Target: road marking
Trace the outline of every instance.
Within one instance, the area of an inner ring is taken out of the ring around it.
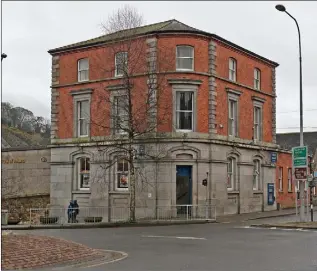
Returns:
[[[113,263],[124,259],[128,257],[128,254],[124,252],[120,251],[111,250],[107,250],[99,249],[106,252],[111,252],[118,253],[122,254],[122,257],[116,259],[110,260],[104,259],[106,260],[101,259],[89,260],[87,262],[83,262],[75,264],[65,264],[64,266],[52,268],[52,270],[63,270],[67,268],[88,268],[103,265],[110,263]],[[99,261],[99,262],[94,264],[95,261]],[[89,262],[93,262],[90,264],[89,266]]]
[[[206,238],[194,237],[177,236],[166,236],[150,235],[146,235],[148,236],[142,235],[142,237],[149,238],[164,238],[175,239],[190,240],[207,240]]]
[[[99,263],[98,264],[90,265],[83,267],[79,267],[82,268],[89,268],[99,266],[104,264],[108,264],[116,262],[124,259],[128,257],[128,254],[124,252],[120,251],[114,251],[120,253],[123,255],[123,256],[117,259],[112,260]]]

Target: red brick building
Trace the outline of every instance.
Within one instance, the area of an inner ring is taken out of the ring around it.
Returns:
[[[122,58],[127,65],[133,85],[133,106],[142,108],[147,104],[142,95],[149,87],[149,80],[154,80],[157,108],[150,114],[145,111],[135,112],[135,121],[143,125],[141,129],[146,129],[150,117],[157,125],[149,143],[143,142],[145,149],[162,144],[166,145],[166,155],[159,162],[149,159],[146,164],[149,170],[148,176],[155,184],[146,188],[147,198],[142,190],[136,193],[141,206],[146,205],[156,209],[162,206],[173,206],[182,204],[199,205],[208,202],[217,206],[218,213],[227,214],[271,210],[276,208],[276,202],[269,203],[268,184],[275,184],[277,176],[275,165],[271,164],[271,153],[280,151],[276,142],[276,104],[275,69],[278,64],[216,35],[193,28],[175,20],[168,21],[108,35],[51,50],[52,59],[52,169],[51,186],[55,187],[51,193],[51,205],[65,205],[70,198],[77,199],[81,205],[106,206],[125,206],[129,196],[129,186],[121,186],[116,173],[123,166],[118,162],[106,171],[108,187],[103,191],[92,179],[98,164],[116,160],[121,154],[109,153],[100,161],[96,144],[103,145],[105,140],[110,142],[118,130],[112,120],[112,116],[120,113],[113,110],[111,102],[122,89],[122,78],[118,64]],[[289,165],[289,154],[280,153],[278,163],[283,166]],[[86,166],[86,184],[83,186],[82,163]],[[201,180],[205,178],[209,176],[207,188],[201,185]],[[86,117],[81,116],[81,108],[85,109]],[[180,191],[188,196],[179,197]],[[182,178],[183,188],[178,187]],[[149,72],[150,67],[154,68],[154,73]]]

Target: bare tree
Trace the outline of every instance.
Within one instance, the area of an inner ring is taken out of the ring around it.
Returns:
[[[95,141],[100,155],[111,151],[122,153],[119,157],[128,163],[128,176],[122,176],[122,182],[126,182],[128,177],[130,197],[129,207],[130,211],[130,221],[136,221],[136,186],[139,181],[144,183],[144,175],[140,170],[136,172],[136,163],[146,158],[155,160],[163,158],[166,151],[162,144],[157,144],[157,138],[156,134],[158,127],[163,126],[170,120],[171,102],[165,100],[164,94],[167,89],[165,77],[165,71],[170,68],[171,59],[175,52],[162,46],[158,48],[155,36],[144,36],[143,19],[142,15],[134,8],[127,5],[110,15],[102,27],[107,43],[104,47],[96,49],[96,55],[89,65],[90,69],[99,73],[100,78],[116,78],[113,80],[100,83],[100,87],[93,92],[94,105],[90,110],[87,105],[81,107],[78,113],[79,117],[78,122],[82,126],[86,126],[85,130],[89,129],[94,134],[104,135],[111,134],[111,140],[107,139],[107,146]],[[142,140],[149,140],[156,141],[156,147],[150,147],[140,153],[137,148]],[[70,122],[69,108],[64,107],[61,111],[61,118],[65,118],[65,124]],[[114,165],[117,161],[108,161],[102,168],[103,172]],[[100,177],[100,172],[98,178],[91,177],[91,182],[98,179],[102,183],[106,178]],[[91,137],[90,141],[94,141]]]

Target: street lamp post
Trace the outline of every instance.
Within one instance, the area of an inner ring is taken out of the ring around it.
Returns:
[[[300,29],[297,20],[288,12],[286,10],[285,6],[281,5],[276,5],[275,8],[279,11],[284,12],[294,20],[296,24],[298,32],[299,40],[299,54],[300,72],[299,70],[300,76],[300,146],[304,146],[303,133],[303,109],[302,80],[302,64],[301,43],[301,38]],[[300,182],[300,198],[301,202],[300,211],[300,220],[301,222],[305,220],[305,203],[304,194],[305,184],[304,182]]]
[[[1,61],[8,56],[4,53],[2,53],[1,56]]]

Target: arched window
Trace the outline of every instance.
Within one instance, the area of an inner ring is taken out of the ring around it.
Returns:
[[[253,190],[260,190],[260,179],[261,169],[261,165],[260,160],[254,160],[253,173]]]
[[[236,186],[237,167],[236,163],[236,159],[232,157],[229,157],[228,160],[227,169],[227,173],[228,177],[227,178],[227,189],[230,190],[234,190]]]
[[[229,58],[229,80],[234,81],[235,83],[236,79],[237,63],[235,59],[233,58]]]
[[[127,160],[121,157],[120,157],[118,158],[117,158],[115,174],[116,178],[116,189],[119,190],[128,190],[129,184],[129,164]]]
[[[261,71],[257,68],[255,68],[254,71],[254,88],[258,90],[260,90],[261,86]]]
[[[77,167],[78,185],[80,190],[86,190],[90,189],[90,159],[87,157],[82,157],[77,159]]]

